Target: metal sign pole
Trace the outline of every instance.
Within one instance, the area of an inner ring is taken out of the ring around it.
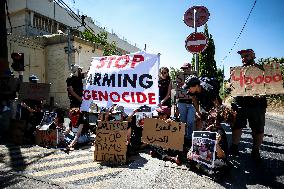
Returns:
[[[198,53],[195,53],[195,69],[198,77],[199,73],[199,58]],[[196,25],[197,17],[197,11],[198,10],[194,9],[194,25],[195,33],[197,33],[197,23]]]

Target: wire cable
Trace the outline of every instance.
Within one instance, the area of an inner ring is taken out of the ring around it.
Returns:
[[[247,17],[245,22],[240,32],[235,41],[233,45],[226,56],[222,59],[221,63],[223,63],[225,59],[229,56],[237,43],[243,32],[245,27],[246,27],[246,25],[248,21],[255,6],[258,0],[255,0],[253,5],[248,15],[248,17]]]

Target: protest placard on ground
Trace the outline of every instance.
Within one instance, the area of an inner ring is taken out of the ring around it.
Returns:
[[[37,145],[47,147],[55,147],[58,143],[59,142],[58,131],[59,130],[55,129],[54,120],[56,116],[56,113],[54,112],[44,112],[43,118],[39,126],[37,127],[36,131],[36,135],[35,140]]]
[[[119,164],[121,163],[125,163],[126,162],[126,158],[127,146],[126,144],[127,140],[127,128],[128,122],[124,121],[123,122],[115,121],[98,121],[98,126],[96,132],[95,148],[94,155],[94,161],[96,161]]]
[[[90,104],[95,103],[100,107],[109,107],[113,104],[117,104],[124,107],[125,111],[129,113],[134,109],[136,109],[141,106],[145,105],[155,108],[159,102],[158,85],[158,81],[159,55],[155,54],[151,54],[141,51],[142,52],[132,53],[127,55],[117,56],[94,57],[91,63],[91,65],[86,78],[84,82],[83,101],[81,106],[81,110],[86,111],[90,111]]]
[[[216,132],[204,131],[195,131],[193,132],[192,143],[192,159],[197,162],[207,165],[209,167],[214,167],[215,156],[216,148]]]
[[[42,83],[34,83],[24,82],[20,84],[19,99],[21,100],[25,99],[40,100],[45,100],[49,99],[50,84]]]
[[[251,96],[255,95],[278,94],[284,94],[283,82],[281,73],[280,64],[278,63],[271,63],[269,64],[265,64],[262,66],[253,66],[239,67],[235,67],[231,68],[231,77],[230,79],[232,86],[231,96]]]
[[[185,125],[184,123],[172,121],[171,123],[166,123],[164,120],[152,118],[145,118],[144,122],[144,126],[142,134],[142,140],[144,143],[158,145],[156,146],[160,146],[165,149],[171,149],[178,150],[182,151],[183,149],[185,130]]]

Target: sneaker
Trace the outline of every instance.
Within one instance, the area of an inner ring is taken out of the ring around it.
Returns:
[[[259,149],[253,148],[251,154],[251,156],[252,160],[253,160],[257,163],[261,163],[261,158],[260,154]]]
[[[239,156],[240,155],[238,147],[238,145],[234,144],[232,144],[230,148],[230,154],[234,156]]]

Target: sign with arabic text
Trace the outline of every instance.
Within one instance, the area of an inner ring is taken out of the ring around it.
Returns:
[[[142,140],[144,143],[158,145],[156,146],[160,146],[164,149],[172,149],[182,151],[183,149],[185,130],[185,124],[180,122],[171,121],[170,123],[165,122],[164,120],[152,118],[145,118],[144,122],[144,126],[142,134]]]

